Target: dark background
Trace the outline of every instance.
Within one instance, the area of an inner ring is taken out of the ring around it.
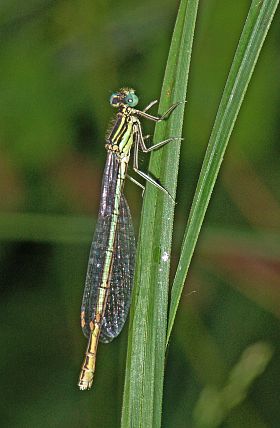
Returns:
[[[0,38],[0,206],[1,350],[0,354],[1,378],[0,424],[7,427],[119,427],[125,364],[127,328],[111,345],[100,345],[94,388],[88,392],[79,392],[76,383],[86,344],[80,329],[79,313],[89,249],[97,212],[101,180],[105,157],[104,136],[112,111],[108,102],[111,92],[122,86],[134,86],[140,98],[140,108],[159,96],[178,3],[171,0],[140,1],[76,0],[31,0],[24,2],[12,0],[1,2]],[[279,228],[280,218],[279,195],[279,112],[280,95],[279,10],[267,38],[229,145],[213,195],[182,298],[169,349],[164,394],[163,427],[195,427],[195,410],[202,395],[209,386],[223,388],[232,369],[248,346],[260,341],[273,350],[272,358],[262,374],[256,378],[245,395],[218,427],[278,427],[280,418],[279,397],[279,334],[280,299]],[[191,69],[182,148],[175,223],[173,266],[174,271],[185,224],[206,146],[229,69],[250,2],[243,0],[203,0],[200,5]],[[129,182],[125,190],[137,231],[142,202],[141,191]],[[151,128],[144,123],[145,130],[151,132]],[[148,163],[143,159],[143,170]]]

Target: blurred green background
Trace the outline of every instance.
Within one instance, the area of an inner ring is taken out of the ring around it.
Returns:
[[[79,392],[76,383],[86,344],[80,329],[79,313],[89,249],[98,208],[100,187],[105,158],[104,137],[107,125],[113,113],[108,102],[111,92],[123,86],[135,87],[140,98],[140,108],[159,96],[178,3],[171,0],[144,0],[140,2],[103,0],[30,0],[26,2],[7,0],[0,5],[0,140],[0,181],[1,377],[0,424],[6,427],[119,427],[125,364],[127,328],[111,345],[100,345],[94,388],[88,392]],[[279,386],[280,369],[279,338],[280,295],[279,230],[280,219],[279,192],[280,16],[278,10],[253,77],[222,167],[187,281],[169,348],[164,392],[163,427],[280,427]],[[227,75],[250,2],[243,0],[206,0],[200,6],[191,69],[181,159],[175,222],[173,264],[174,271],[184,228],[203,157]],[[141,192],[133,183],[127,183],[126,192],[137,232],[142,201]],[[147,167],[146,156],[142,161],[142,169]],[[153,130],[144,123],[146,133]]]

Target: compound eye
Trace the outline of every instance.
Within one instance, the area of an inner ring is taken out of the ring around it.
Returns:
[[[125,100],[124,98],[125,103],[131,107],[133,107],[137,105],[138,103],[138,99],[137,95],[133,93],[129,93],[125,98]]]
[[[114,107],[118,107],[120,102],[119,95],[117,93],[113,93],[110,98],[110,104]]]

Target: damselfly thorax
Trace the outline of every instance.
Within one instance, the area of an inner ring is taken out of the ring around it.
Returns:
[[[160,183],[138,168],[138,155],[139,149],[146,153],[159,148],[177,138],[172,138],[159,142],[148,148],[145,142],[147,138],[143,136],[140,118],[145,118],[157,122],[167,118],[179,103],[172,105],[166,113],[160,117],[151,115],[146,112],[158,101],[153,101],[142,111],[134,108],[139,101],[133,89],[124,88],[111,96],[110,101],[111,105],[118,108],[116,119],[107,135],[105,147],[108,153],[103,178],[99,213],[94,236],[91,247],[81,311],[81,324],[83,332],[88,339],[88,344],[78,383],[79,389],[89,389],[92,385],[95,368],[97,347],[99,341],[107,343],[113,340],[121,331],[125,322],[129,310],[134,273],[135,241],[130,211],[123,193],[124,181],[127,176],[144,190],[144,186],[127,174],[128,163],[133,149],[133,170],[142,177],[170,196],[167,190]]]

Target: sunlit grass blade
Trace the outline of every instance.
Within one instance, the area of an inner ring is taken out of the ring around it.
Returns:
[[[169,271],[174,205],[172,200],[152,186],[147,184],[141,221],[133,298],[131,310],[127,359],[122,418],[122,427],[160,427],[161,421],[161,410],[164,370],[167,317]],[[170,49],[160,101],[159,108],[160,113],[176,101],[185,101],[194,30],[198,4],[198,0],[182,0],[176,22]],[[149,169],[154,176],[159,177],[162,185],[175,197],[180,148],[180,140],[178,139],[152,155]],[[168,138],[181,136],[185,103],[181,103],[167,121],[157,126],[154,138],[154,143]]]
[[[181,254],[172,289],[168,327],[167,342],[170,336],[183,287],[200,230],[211,195],[223,158],[229,139],[259,55],[278,4],[280,0],[253,0],[244,27],[234,58],[217,114],[202,167],[184,236]]]

